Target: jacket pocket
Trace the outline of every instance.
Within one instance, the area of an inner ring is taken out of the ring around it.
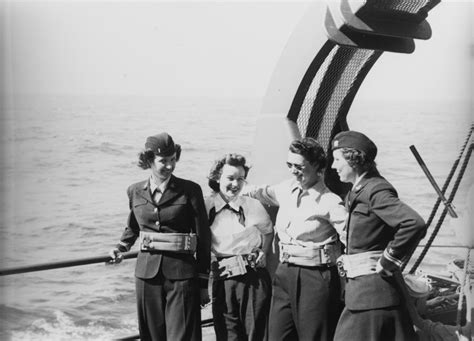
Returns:
[[[173,201],[168,203],[169,206],[180,205],[186,205],[187,203],[187,199],[184,197],[180,197]]]
[[[147,204],[149,202],[145,199],[137,199],[139,200],[134,200],[133,202],[133,206],[134,208],[142,206]]]
[[[369,208],[367,204],[360,203],[353,209],[353,213],[358,214],[369,215]]]

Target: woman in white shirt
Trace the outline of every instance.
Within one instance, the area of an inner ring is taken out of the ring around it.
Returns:
[[[210,171],[209,178],[209,185],[214,192],[205,199],[206,207],[208,213],[212,238],[211,250],[213,255],[212,270],[213,281],[212,288],[212,308],[214,320],[214,326],[217,340],[264,340],[266,334],[271,295],[271,281],[270,276],[265,266],[265,255],[271,246],[273,235],[272,223],[265,209],[258,200],[240,195],[246,179],[249,169],[243,156],[236,154],[228,154],[216,161]]]

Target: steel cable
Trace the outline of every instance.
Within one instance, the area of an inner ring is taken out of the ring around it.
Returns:
[[[409,272],[411,274],[413,274],[422,261],[429,249],[436,236],[439,231],[448,211],[447,207],[445,207],[429,239],[417,260]],[[464,159],[460,170],[457,178],[454,184],[448,200],[451,203],[456,193],[464,174],[471,156],[473,147],[474,146],[472,142],[469,147],[468,151]],[[472,126],[471,129],[472,132]]]
[[[474,128],[474,124],[471,126],[464,143],[457,158],[454,162],[449,174],[441,190],[444,195],[451,181],[458,166],[470,139]],[[433,207],[429,217],[426,224],[426,227],[429,228],[438,210],[442,198],[438,197]],[[413,248],[409,255],[402,266],[401,271],[403,272],[408,262],[411,258],[416,248]],[[431,243],[427,243],[425,247],[430,247]]]

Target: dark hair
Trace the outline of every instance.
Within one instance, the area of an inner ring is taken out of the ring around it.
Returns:
[[[208,182],[209,187],[215,192],[219,192],[219,180],[222,173],[222,169],[226,164],[237,167],[243,167],[244,171],[244,176],[246,179],[250,168],[246,165],[246,161],[245,157],[239,154],[229,153],[218,159],[214,163],[210,170],[208,177],[209,181]]]
[[[352,168],[354,168],[361,173],[365,172],[374,173],[378,173],[375,161],[370,159],[365,152],[353,148],[349,148],[341,148],[342,154],[344,158]]]
[[[150,149],[146,149],[144,150],[138,154],[138,166],[143,169],[149,169],[153,163],[157,155]],[[176,160],[179,161],[181,153],[181,147],[179,144],[175,144],[175,146]]]
[[[302,155],[304,158],[314,166],[316,166],[318,171],[326,168],[327,162],[326,154],[324,150],[318,142],[314,139],[310,137],[306,137],[302,139],[295,140],[291,143],[289,147],[289,151],[293,153]]]

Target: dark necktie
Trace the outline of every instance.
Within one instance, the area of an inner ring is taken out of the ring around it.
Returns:
[[[235,213],[239,218],[239,223],[244,226],[245,226],[245,216],[243,210],[243,209],[240,205],[238,212],[237,210],[233,208],[227,203],[223,208],[223,209],[227,209]]]
[[[355,193],[352,189],[346,194],[345,201],[345,206],[348,212],[349,212],[352,205],[355,197],[356,197],[356,191]]]
[[[301,203],[301,199],[303,195],[303,190],[302,188],[298,188],[297,191],[297,207],[299,207]]]

